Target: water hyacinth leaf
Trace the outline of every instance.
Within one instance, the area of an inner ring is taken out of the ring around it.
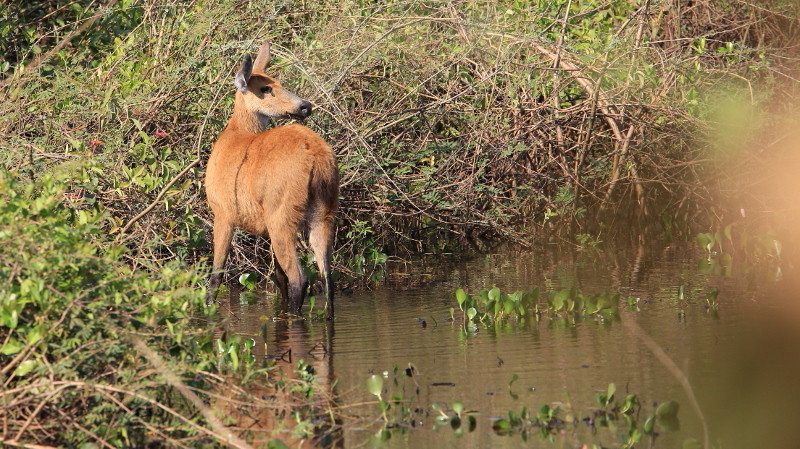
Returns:
[[[512,427],[510,422],[508,420],[504,419],[501,418],[493,422],[492,427],[493,430],[498,433],[508,432]]]
[[[237,370],[239,365],[239,359],[238,354],[236,351],[232,351],[229,355],[230,355],[231,362],[233,370]]]
[[[679,405],[676,401],[670,400],[662,403],[657,407],[656,412],[656,416],[660,419],[676,418],[679,410]]]
[[[457,401],[452,404],[453,411],[459,416],[460,416],[464,409],[463,403]]]
[[[380,396],[383,388],[383,377],[376,375],[371,375],[367,380],[367,388],[370,393],[377,396]]]
[[[466,312],[468,317],[470,321],[474,319],[474,318],[477,314],[477,310],[473,307],[470,307]]]
[[[609,402],[613,401],[614,396],[616,391],[616,387],[614,383],[610,383],[608,386],[607,391],[607,397]]]
[[[499,288],[497,287],[493,287],[488,293],[488,297],[490,300],[499,301],[501,296],[501,292]]]
[[[633,445],[640,441],[643,433],[636,428],[634,426],[629,432],[629,436],[628,441],[626,445],[628,447],[633,447]]]
[[[493,300],[490,300],[486,305],[486,309],[487,313],[492,313],[497,314],[500,306],[498,302]]]
[[[460,308],[463,304],[466,301],[467,297],[466,292],[462,289],[458,289],[455,294],[457,302]]]
[[[646,434],[650,435],[653,433],[655,421],[655,417],[654,415],[650,415],[645,421],[644,426],[643,424],[643,429]]]
[[[698,246],[705,251],[710,252],[713,248],[715,240],[714,236],[708,233],[697,233],[696,239]]]
[[[244,273],[240,275],[238,280],[240,284],[246,288],[251,291],[255,289],[256,281],[256,273]]]
[[[468,421],[468,431],[471,432],[475,430],[477,423],[477,419],[472,415],[468,415],[467,419]]]
[[[566,301],[569,297],[570,292],[566,288],[554,294],[551,301],[551,305],[554,311],[559,311],[563,309]]]
[[[634,409],[638,403],[638,398],[636,394],[628,394],[623,402],[622,409],[623,414],[629,414],[633,413]]]

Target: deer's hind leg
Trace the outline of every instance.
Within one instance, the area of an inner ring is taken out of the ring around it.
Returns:
[[[206,300],[206,305],[211,305],[215,300],[219,286],[221,282],[225,263],[229,252],[234,228],[232,224],[222,216],[218,216],[214,218],[213,229],[213,244],[214,248],[213,255],[213,270],[209,278]]]
[[[332,213],[320,213],[320,208],[316,212],[309,217],[308,227],[309,237],[309,244],[314,254],[320,275],[323,281],[323,287],[326,298],[326,318],[331,321],[334,316],[334,285],[331,276],[331,252],[334,234],[334,221]]]
[[[286,226],[276,226],[269,230],[272,249],[276,259],[276,277],[282,297],[282,308],[291,307],[291,312],[300,315],[305,293],[307,281],[299,262],[296,251],[296,227]]]

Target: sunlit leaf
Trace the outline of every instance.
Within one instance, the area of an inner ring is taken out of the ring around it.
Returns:
[[[456,299],[458,303],[459,307],[461,307],[464,302],[467,298],[467,296],[463,289],[458,289],[455,294],[456,295]]]
[[[367,388],[370,393],[379,397],[383,388],[383,377],[376,375],[371,375],[367,380]]]
[[[7,355],[12,355],[17,353],[22,350],[25,346],[17,340],[15,338],[11,337],[3,346],[0,350],[0,354]]]
[[[14,375],[20,377],[24,376],[30,372],[34,368],[37,366],[37,362],[34,360],[28,359],[19,364],[15,371],[14,370]]]

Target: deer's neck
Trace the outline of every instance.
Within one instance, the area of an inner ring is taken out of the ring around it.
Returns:
[[[252,134],[263,132],[268,128],[270,121],[268,117],[255,111],[249,110],[246,105],[242,92],[236,92],[236,97],[233,112],[230,120],[225,130],[252,133]]]

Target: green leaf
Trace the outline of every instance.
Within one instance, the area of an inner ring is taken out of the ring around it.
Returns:
[[[457,401],[452,404],[452,407],[455,413],[459,416],[460,416],[464,409],[463,403]]]
[[[40,325],[33,327],[29,329],[26,335],[26,340],[29,345],[35,345],[42,338],[43,334],[43,327]]]
[[[28,359],[19,364],[18,368],[14,371],[14,375],[20,377],[24,376],[30,372],[34,368],[37,366],[37,361],[30,359]]]
[[[500,299],[501,293],[500,289],[498,287],[494,287],[489,291],[488,295],[490,300],[494,300],[497,301]]]
[[[458,289],[455,293],[456,299],[458,303],[458,304],[460,308],[465,301],[466,301],[467,297],[467,296],[463,289]]]
[[[660,404],[656,410],[656,416],[660,419],[666,419],[675,418],[679,410],[679,405],[676,401],[670,400]]]
[[[509,431],[512,427],[510,422],[508,420],[504,419],[501,418],[493,422],[492,427],[492,429],[496,432],[502,432]]]
[[[256,273],[244,273],[238,277],[239,283],[243,286],[249,290],[254,290],[256,283]]]
[[[11,337],[7,342],[0,350],[0,354],[7,355],[12,355],[17,353],[22,350],[25,346],[17,340],[15,338]]]
[[[477,315],[477,311],[473,306],[466,311],[468,317],[470,321]]]
[[[564,289],[554,294],[551,304],[554,310],[555,311],[559,311],[563,309],[565,305],[566,300],[569,298],[570,292],[568,289]]]
[[[713,249],[715,241],[715,237],[709,233],[697,233],[696,239],[698,246],[702,249],[709,252]]]
[[[367,380],[367,388],[370,393],[380,397],[383,386],[383,377],[376,375],[371,375]]]
[[[643,424],[643,429],[646,434],[650,435],[653,433],[655,421],[655,417],[654,415],[650,415],[645,421],[644,426]]]

